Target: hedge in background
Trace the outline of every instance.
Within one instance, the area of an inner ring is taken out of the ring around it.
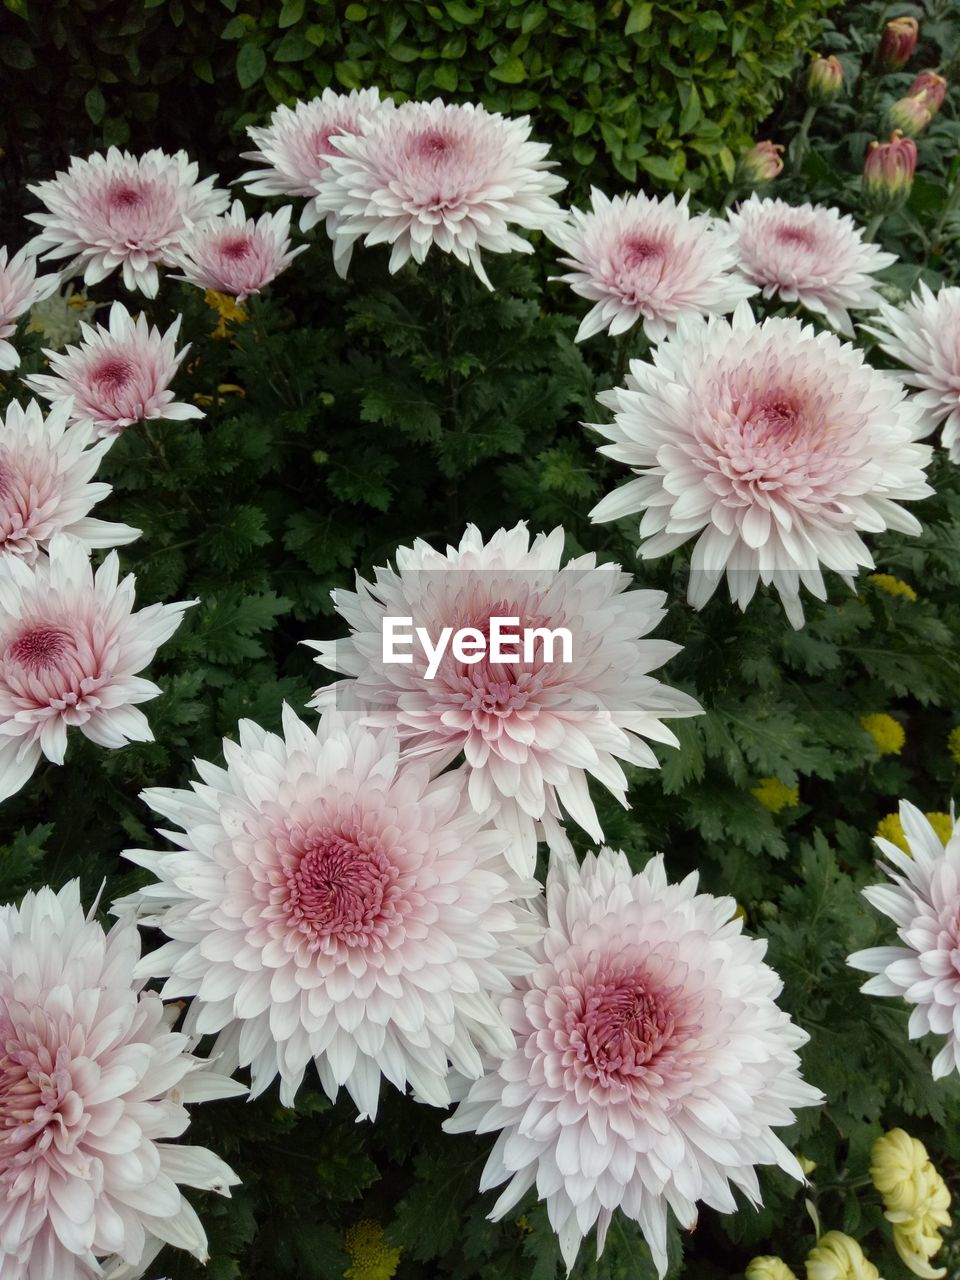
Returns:
[[[0,128],[7,184],[11,197],[26,173],[61,163],[69,150],[85,153],[104,145],[182,146],[213,164],[222,153],[228,129],[262,118],[275,102],[309,96],[328,85],[346,88],[374,84],[399,96],[473,99],[506,113],[537,112],[538,132],[553,143],[558,160],[582,195],[589,182],[616,188],[625,182],[698,188],[732,175],[734,157],[775,103],[787,78],[835,0],[719,0],[707,7],[695,0],[589,3],[584,0],[415,0],[341,4],[321,0],[6,0],[0,54],[11,112]]]

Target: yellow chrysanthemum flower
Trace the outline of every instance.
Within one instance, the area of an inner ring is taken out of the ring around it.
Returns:
[[[862,728],[873,738],[880,755],[899,754],[905,742],[905,733],[901,724],[891,716],[885,713],[876,713],[861,717],[860,722]]]
[[[898,813],[891,813],[882,818],[876,829],[876,835],[889,841],[906,853],[910,854],[909,846]],[[948,813],[936,811],[924,814],[943,844],[946,845],[953,833],[953,821]]]
[[[884,592],[895,597],[901,597],[912,602],[917,601],[917,593],[910,585],[892,575],[883,573],[868,575],[868,580]]]
[[[758,1256],[751,1260],[745,1270],[746,1280],[797,1280],[795,1274],[787,1264],[780,1258],[776,1256]]]
[[[345,1280],[390,1280],[396,1272],[402,1250],[385,1244],[382,1225],[366,1218],[348,1229],[344,1238],[345,1249],[352,1263],[344,1273]]]
[[[789,787],[776,778],[760,778],[758,786],[752,789],[752,795],[766,808],[772,813],[779,814],[784,808],[794,806],[799,803],[799,791],[797,786]]]
[[[946,845],[953,835],[954,825],[950,813],[938,812],[929,812],[924,815],[930,823],[942,843]]]
[[[871,1178],[883,1197],[886,1217],[893,1225],[894,1244],[901,1259],[913,1273],[927,1280],[937,1280],[945,1274],[945,1270],[931,1267],[930,1260],[942,1246],[941,1229],[950,1226],[950,1193],[942,1178],[933,1165],[923,1144],[898,1127],[877,1140],[871,1150]]]
[[[960,764],[960,724],[950,732],[947,740],[948,750],[952,759],[956,764]]]
[[[204,300],[210,308],[216,311],[219,317],[217,326],[211,335],[215,339],[224,339],[228,334],[229,326],[234,323],[239,324],[245,323],[249,318],[246,308],[233,297],[215,290],[210,289],[205,291]]]
[[[808,1280],[879,1280],[879,1271],[864,1255],[858,1242],[840,1231],[831,1231],[824,1234],[809,1254],[805,1264]]]
[[[924,1199],[926,1190],[925,1169],[931,1162],[923,1144],[900,1128],[894,1128],[874,1142],[871,1149],[870,1175],[874,1186],[881,1195],[887,1210],[915,1212]]]

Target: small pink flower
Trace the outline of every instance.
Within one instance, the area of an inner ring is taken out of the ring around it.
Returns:
[[[830,324],[848,337],[854,336],[848,309],[872,309],[880,300],[871,275],[896,261],[896,256],[862,240],[862,232],[848,215],[841,216],[838,209],[807,204],[793,206],[779,199],[752,196],[727,215],[735,233],[740,269],[748,280],[761,287],[766,299],[776,294],[786,303],[800,302],[806,308],[824,315]]]
[[[605,329],[613,337],[641,323],[648,339],[658,341],[674,329],[679,315],[728,313],[757,289],[734,271],[737,261],[731,229],[708,215],[690,215],[686,195],[678,204],[670,194],[662,200],[641,194],[610,199],[593,188],[590,211],[571,209],[568,222],[549,230],[549,237],[570,255],[559,260],[572,271],[557,278],[571,285],[575,293],[595,303],[582,322],[575,339],[579,342]]]
[[[49,544],[48,555],[31,568],[19,557],[7,557],[0,578],[0,801],[23,787],[42,757],[62,765],[70,726],[100,746],[119,749],[131,741],[152,741],[152,734],[145,716],[135,706],[158,695],[161,688],[136,674],[150,663],[158,647],[176,631],[190,602],[151,606],[134,613],[134,577],[130,575],[118,582],[119,566],[116,552],[110,552],[94,576],[85,546],[79,540],[60,533]]]
[[[926,95],[926,102],[932,114],[936,114],[942,106],[948,89],[948,81],[933,70],[928,69],[920,72],[913,80],[907,91],[907,97],[915,97],[922,94]]]
[[[774,1130],[793,1122],[796,1109],[819,1104],[823,1095],[801,1079],[797,1051],[809,1038],[775,1003],[783,984],[763,960],[766,943],[743,936],[734,900],[698,893],[696,872],[677,884],[668,883],[661,854],[651,859],[641,874],[633,874],[624,854],[605,849],[582,862],[555,860],[547,880],[547,930],[534,955],[539,964],[501,1005],[517,1045],[474,1084],[444,1128],[449,1132],[499,1133],[479,1183],[481,1192],[508,1181],[490,1216],[497,1220],[511,1211],[534,1185],[556,1235],[569,1273],[584,1238],[596,1224],[598,1257],[615,1211],[640,1224],[661,1278],[667,1270],[667,1225],[670,1208],[683,1227],[695,1226],[698,1200],[726,1214],[737,1210],[736,1187],[756,1206],[761,1200],[755,1165],[775,1165],[802,1183],[801,1166]]]
[[[175,263],[183,273],[180,278],[201,288],[214,290],[235,297],[240,303],[273,281],[308,246],[303,245],[291,251],[288,237],[291,211],[289,205],[274,213],[263,214],[259,220],[246,219],[242,203],[235,200],[229,212],[191,227],[181,236],[179,249],[172,255]]]
[[[86,159],[72,158],[69,169],[28,189],[46,205],[46,211],[26,215],[42,228],[27,247],[46,258],[71,258],[66,274],[82,273],[87,285],[98,283],[121,266],[125,287],[155,297],[159,286],[158,265],[171,265],[171,250],[175,249],[187,224],[222,212],[228,205],[229,193],[215,188],[213,177],[198,181],[198,168],[182,151],[170,156],[156,149],[138,157],[111,147],[106,155],[96,153]]]
[[[176,348],[180,316],[163,335],[156,327],[150,328],[142,312],[135,321],[120,302],[113,303],[109,315],[109,327],[81,325],[82,343],[60,352],[44,349],[53,373],[27,376],[24,380],[33,391],[55,404],[72,397],[71,417],[75,420],[91,420],[100,435],[117,434],[137,422],[159,419],[181,421],[205,416],[197,406],[175,401],[169,386],[189,349],[189,344],[178,352]]]
[[[329,157],[339,154],[331,139],[344,135],[361,135],[365,130],[367,121],[382,108],[392,107],[392,103],[381,103],[377,88],[372,88],[340,94],[328,88],[312,100],[298,102],[291,108],[282,104],[274,111],[267,127],[249,126],[247,132],[258,149],[241,155],[266,167],[248,171],[239,179],[253,195],[308,197],[299,219],[300,230],[307,231],[325,218],[326,231],[333,243],[335,268],[342,278],[347,274],[353,244],[336,237],[339,220],[335,212],[324,212],[318,206],[316,198],[326,180]]]
[[[447,104],[438,98],[431,102],[411,101],[374,113],[362,134],[339,135],[333,142],[338,153],[327,157],[328,169],[315,207],[337,216],[337,236],[348,246],[363,236],[365,245],[392,244],[389,271],[394,272],[410,259],[423,263],[432,245],[472,268],[490,288],[480,253],[533,252],[533,246],[510,228],[543,230],[557,223],[563,214],[553,197],[566,183],[551,172],[547,145],[530,140],[530,117],[506,118],[477,104]]]
[[[91,1280],[102,1275],[140,1275],[164,1242],[189,1251],[202,1262],[207,1260],[206,1232],[178,1183],[227,1196],[239,1179],[223,1161],[204,1147],[176,1143],[190,1122],[184,1103],[241,1095],[243,1087],[209,1070],[209,1064],[190,1055],[187,1036],[172,1031],[160,998],[131,978],[141,950],[134,922],[120,922],[107,932],[82,907],[76,879],[56,893],[50,887],[26,894],[20,906],[0,906],[0,1274],[6,1280]]]
[[[838,96],[842,89],[844,77],[843,66],[834,54],[825,58],[815,52],[808,68],[807,77],[807,91],[809,100],[814,104],[821,105],[831,102]]]
[[[909,138],[915,138],[924,130],[933,118],[934,112],[929,96],[925,91],[899,99],[892,104],[888,112],[888,123],[891,128],[897,130]]]
[[[911,191],[917,162],[917,146],[911,139],[903,137],[900,131],[895,130],[888,142],[872,141],[869,145],[864,165],[863,180],[863,195],[868,209],[876,213],[886,213],[901,207],[907,200]]]
[[[899,69],[906,65],[915,50],[919,35],[919,23],[915,17],[907,16],[889,20],[884,27],[878,52],[879,61],[886,69]]]
[[[108,484],[91,482],[111,441],[93,442],[94,432],[90,422],[70,424],[71,401],[60,401],[44,420],[40,406],[32,399],[25,408],[13,401],[0,422],[0,567],[7,556],[17,556],[32,564],[57,533],[66,533],[80,539],[88,549],[116,547],[133,541],[141,531],[128,526],[89,517],[89,510],[112,491]]]
[[[756,143],[740,156],[737,167],[737,177],[750,185],[757,186],[767,184],[775,179],[782,173],[784,165],[781,153],[784,151],[784,146],[765,139]]]
[[[36,258],[23,249],[10,258],[6,247],[0,247],[0,371],[6,372],[19,366],[20,358],[12,344],[5,340],[12,336],[16,329],[16,320],[31,308],[35,303],[48,297],[55,292],[59,284],[59,274],[36,277]]]

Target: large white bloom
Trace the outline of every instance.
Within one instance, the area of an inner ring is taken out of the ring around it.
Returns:
[[[563,216],[553,197],[566,183],[550,172],[547,145],[531,141],[529,117],[509,119],[475,104],[446,104],[439,99],[429,102],[409,101],[396,108],[382,108],[369,118],[362,133],[341,135],[332,140],[338,154],[327,155],[327,174],[315,202],[317,210],[337,215],[337,237],[349,246],[362,236],[366,245],[391,243],[390,272],[397,270],[410,258],[422,263],[432,245],[472,267],[489,287],[480,252],[532,252],[532,245],[509,228],[547,229]]]
[[[36,277],[36,258],[23,249],[10,258],[6,247],[0,247],[0,371],[8,371],[17,367],[20,361],[19,354],[8,340],[15,332],[18,318],[56,291],[59,283],[59,275],[53,274]]]
[[[94,442],[94,429],[89,422],[71,424],[71,402],[61,401],[45,419],[38,403],[32,399],[25,407],[13,401],[0,421],[0,571],[5,556],[18,556],[32,564],[57,533],[66,533],[80,539],[88,549],[113,547],[129,543],[139,536],[140,531],[124,524],[108,522],[89,516],[92,507],[111,493],[111,485],[91,481],[111,441]]]
[[[867,887],[863,892],[870,904],[894,922],[901,945],[876,947],[855,952],[847,960],[852,967],[875,975],[861,987],[866,994],[900,997],[913,1006],[908,1026],[911,1040],[932,1033],[947,1039],[932,1063],[934,1079],[960,1071],[960,972],[957,962],[960,951],[960,833],[956,828],[945,846],[924,814],[907,801],[900,801],[900,818],[910,852],[906,853],[884,838],[874,840],[887,862],[879,866],[892,883]]]
[[[557,1235],[569,1271],[583,1239],[596,1223],[598,1257],[616,1209],[640,1223],[661,1277],[665,1272],[668,1209],[689,1229],[696,1223],[698,1200],[722,1212],[736,1211],[735,1186],[755,1205],[761,1201],[755,1165],[774,1164],[802,1182],[801,1166],[773,1130],[793,1123],[795,1110],[822,1101],[820,1092],[800,1079],[797,1051],[809,1038],[775,1003],[783,984],[763,960],[766,943],[744,937],[733,899],[697,893],[697,874],[669,885],[660,854],[634,875],[624,854],[605,849],[577,866],[573,860],[556,860],[547,881],[547,933],[536,951],[537,966],[503,1005],[518,1047],[473,1085],[445,1128],[452,1132],[500,1132],[481,1178],[481,1191],[509,1180],[490,1217],[502,1218],[534,1185]]]
[[[792,625],[803,625],[800,584],[821,600],[827,597],[820,566],[838,572],[851,587],[859,568],[874,565],[861,532],[919,533],[921,524],[899,504],[932,494],[924,473],[932,452],[917,440],[929,429],[897,380],[868,366],[860,350],[791,319],[771,318],[758,325],[744,303],[731,321],[681,319],[676,336],[659,345],[650,362],[632,361],[626,386],[601,394],[599,400],[616,414],[613,423],[591,425],[611,442],[600,451],[631,468],[637,477],[604,498],[591,512],[594,521],[608,521],[642,511],[640,553],[645,559],[666,554],[695,537],[688,591],[689,603],[701,609],[726,573],[731,598],[745,609],[759,582],[776,587]]]
[[[56,893],[48,887],[26,895],[20,907],[0,906],[0,1272],[5,1280],[83,1280],[139,1273],[165,1241],[206,1261],[206,1236],[196,1213],[181,1193],[180,1184],[228,1195],[239,1180],[222,1160],[204,1148],[176,1143],[190,1122],[183,1103],[233,1096],[246,1091],[188,1053],[188,1037],[170,1030],[161,1000],[130,977],[140,954],[140,939],[132,920],[116,924],[108,933],[82,910],[77,880]]]
[[[282,738],[241,721],[239,745],[225,741],[226,768],[197,761],[202,780],[189,791],[154,789],[143,794],[148,803],[177,827],[175,852],[130,851],[126,856],[156,874],[159,882],[124,900],[172,940],[140,962],[138,975],[165,976],[164,996],[195,996],[185,1025],[198,1033],[219,1032],[216,1053],[251,1070],[255,1097],[280,1074],[280,1100],[291,1106],[308,1064],[315,1060],[321,1083],[332,1100],[344,1085],[364,1117],[376,1116],[382,1074],[401,1091],[409,1082],[423,1101],[449,1105],[448,1064],[471,1078],[482,1074],[478,1049],[501,1054],[513,1045],[497,1006],[516,975],[529,968],[528,949],[542,928],[525,901],[539,893],[536,881],[516,877],[503,856],[509,837],[473,813],[465,798],[462,774],[431,781],[425,763],[400,763],[394,734],[371,732],[329,713],[313,731],[284,707]]]
[[[943,422],[942,442],[953,462],[960,462],[960,287],[942,287],[935,296],[922,281],[915,294],[901,310],[882,302],[878,303],[879,318],[861,327],[876,337],[885,353],[906,366],[896,370],[896,375],[909,386],[919,389],[913,400],[924,409],[931,430]]]
[[[598,565],[592,553],[572,559],[561,569],[564,529],[533,538],[523,523],[509,531],[501,529],[485,544],[477,527],[469,525],[460,543],[440,553],[421,540],[396,552],[396,568],[377,569],[373,584],[358,578],[356,592],[334,591],[334,605],[353,630],[348,640],[309,643],[320,652],[319,663],[353,679],[319,690],[313,705],[325,706],[346,695],[358,699],[368,723],[397,728],[405,751],[429,761],[436,772],[464,753],[469,774],[469,796],[478,814],[498,810],[497,821],[509,825],[519,837],[508,852],[520,872],[531,873],[536,862],[537,822],[553,845],[564,846],[560,806],[597,841],[603,838],[586,779],[592,774],[625,805],[628,783],[619,761],[655,769],[659,761],[645,739],[677,746],[677,738],[661,721],[700,713],[698,702],[649,675],[680,650],[673,642],[647,638],[664,616],[664,593],[629,589],[633,580],[615,564]],[[451,645],[431,678],[425,649],[414,643],[409,664],[383,661],[384,618],[409,618],[436,643],[443,629],[471,627],[489,638],[492,617],[518,619],[516,629],[568,629],[571,640],[568,662],[560,645],[535,644],[531,658],[499,663],[488,654],[460,662]]]
[[[678,204],[671,194],[661,200],[641,193],[611,198],[592,188],[590,210],[571,209],[568,221],[548,230],[549,237],[569,255],[559,260],[572,271],[557,278],[569,284],[575,292],[595,304],[581,323],[575,340],[581,341],[605,330],[614,337],[641,323],[648,339],[658,341],[673,331],[679,315],[728,313],[758,289],[735,271],[737,260],[731,228],[709,215],[690,215],[687,193]]]
[[[863,240],[863,230],[857,227],[849,215],[841,215],[839,209],[809,204],[794,206],[779,199],[761,198],[755,194],[727,215],[735,236],[740,268],[748,280],[761,287],[765,298],[778,294],[784,303],[798,302],[808,310],[823,314],[830,324],[849,338],[854,336],[849,310],[873,309],[881,300],[872,275],[896,261],[896,255],[883,251],[879,246]]]

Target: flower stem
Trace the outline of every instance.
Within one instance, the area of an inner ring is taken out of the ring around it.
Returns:
[[[882,213],[877,213],[871,218],[866,227],[863,236],[863,242],[873,242],[885,215]]]
[[[794,174],[798,174],[804,157],[808,149],[808,139],[809,131],[817,110],[817,106],[812,104],[807,107],[798,132],[794,139],[792,150],[793,168]]]
[[[951,212],[955,211],[960,201],[960,174],[958,174],[944,204],[930,237],[931,248],[936,249],[945,224]]]

